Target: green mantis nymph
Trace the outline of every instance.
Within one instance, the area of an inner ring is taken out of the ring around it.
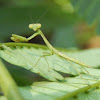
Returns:
[[[33,38],[38,35],[42,35],[41,36],[43,39],[45,43],[51,52],[52,55],[55,54],[60,57],[61,57],[66,60],[69,61],[71,61],[79,65],[85,67],[89,67],[87,68],[91,67],[83,62],[79,61],[79,60],[68,56],[62,53],[53,47],[46,38],[40,29],[41,28],[41,24],[37,23],[35,24],[29,24],[29,28],[34,30],[35,31],[37,32],[32,35],[33,36],[28,37],[28,38],[13,34],[12,35],[11,39],[16,42],[27,42]]]

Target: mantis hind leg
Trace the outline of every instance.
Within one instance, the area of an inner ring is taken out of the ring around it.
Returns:
[[[68,60],[67,60],[72,66],[76,71],[83,80],[85,80],[86,84],[89,86],[90,86],[88,80],[84,78],[83,77],[81,74],[73,64]]]
[[[86,70],[87,69],[82,66],[83,70],[85,71],[96,80],[100,80],[94,76],[88,71]]]

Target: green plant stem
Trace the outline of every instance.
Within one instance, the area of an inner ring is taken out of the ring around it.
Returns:
[[[38,33],[40,34],[46,44],[50,50],[53,55],[53,53],[56,54],[58,56],[59,56],[65,59],[65,60],[69,60],[73,62],[82,66],[87,67],[89,68],[90,66],[74,58],[72,58],[60,52],[51,45],[44,35],[40,29],[38,29],[37,32]]]
[[[98,81],[98,82],[87,86],[72,92],[65,95],[61,97],[56,99],[57,100],[66,100],[71,97],[73,97],[80,93],[84,92],[90,89],[100,86],[100,81]]]
[[[5,67],[1,60],[0,61],[0,85],[3,92],[7,99],[8,100],[24,100],[19,92],[18,88],[17,88],[16,84],[12,78],[8,71]]]

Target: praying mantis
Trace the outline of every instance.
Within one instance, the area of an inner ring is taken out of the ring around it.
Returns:
[[[51,53],[51,55],[55,54],[60,57],[68,61],[71,61],[81,66],[90,68],[92,66],[90,66],[79,60],[68,56],[62,53],[52,46],[49,41],[48,41],[43,33],[40,29],[41,28],[41,24],[39,23],[35,23],[37,24],[29,24],[29,28],[34,30],[36,33],[35,33],[29,37],[28,38],[14,34],[12,34],[11,40],[15,41],[16,42],[27,42],[38,35],[40,35],[43,39],[45,43],[49,49]]]

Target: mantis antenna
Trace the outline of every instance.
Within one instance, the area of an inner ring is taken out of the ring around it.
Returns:
[[[48,12],[48,8],[40,17],[36,22],[37,24],[41,18]]]

